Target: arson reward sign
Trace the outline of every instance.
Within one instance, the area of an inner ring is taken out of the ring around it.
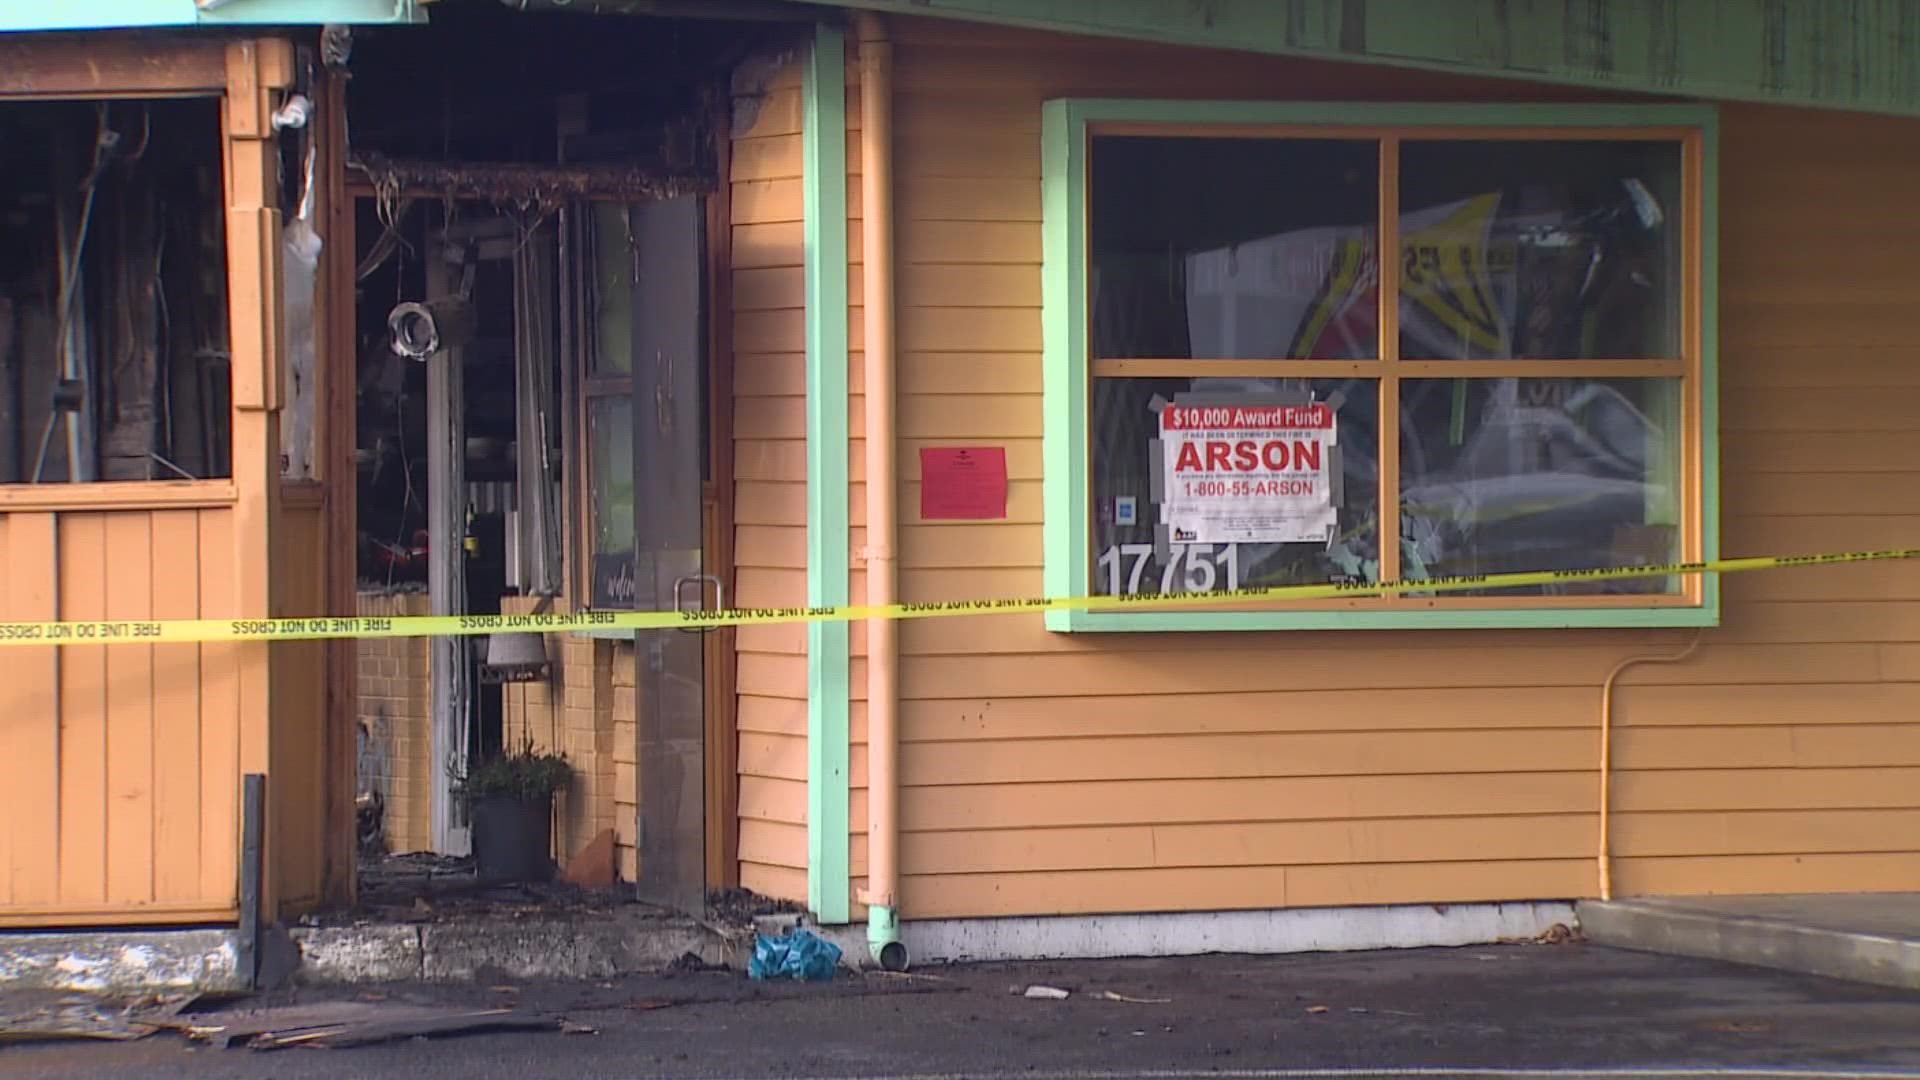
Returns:
[[[1330,469],[1336,437],[1335,411],[1327,404],[1302,405],[1169,405],[1161,409],[1159,435],[1163,460],[1164,495],[1160,513],[1174,543],[1264,543],[1325,542],[1338,521]]]

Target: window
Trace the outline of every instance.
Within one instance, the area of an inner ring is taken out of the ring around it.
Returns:
[[[223,479],[231,475],[231,354],[219,98],[0,102],[0,142],[7,167],[0,171],[0,484]],[[291,452],[304,445],[297,436],[286,443]],[[297,336],[302,326],[296,317],[287,329]]]
[[[634,292],[637,261],[629,207],[619,203],[597,202],[586,205],[587,300],[591,304],[581,380],[585,432],[584,525],[587,604],[594,608],[632,608],[634,601],[635,507],[632,393]]]
[[[1046,111],[1047,584],[1051,594],[1205,593],[1244,587],[1660,564],[1716,556],[1712,278],[1712,111],[1693,107],[1296,106],[1225,103],[1052,101]],[[1247,629],[1445,626],[1711,626],[1719,614],[1716,582],[1694,574],[1462,592],[1049,614],[1052,629]]]

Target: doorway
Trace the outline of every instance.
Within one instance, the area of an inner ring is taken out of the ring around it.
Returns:
[[[469,440],[508,444],[498,505],[474,493],[480,467],[458,447],[470,474],[439,507],[445,528],[395,521],[381,540],[428,531],[420,550],[465,551],[467,613],[721,606],[730,594],[733,538],[728,233],[724,189],[734,71],[786,35],[751,23],[511,12],[499,5],[450,5],[426,26],[356,35],[352,57],[348,186],[370,206],[414,204],[391,259],[452,268],[438,290],[421,273],[413,300],[456,291],[471,269],[484,337],[511,345],[498,363],[461,362]],[[469,756],[511,747],[530,730],[577,767],[555,853],[562,863],[611,830],[622,878],[650,900],[699,909],[707,889],[734,885],[737,845],[732,631],[658,638],[555,636],[522,672],[537,681],[495,690],[481,656],[440,666],[469,673],[471,732],[453,740]],[[527,526],[529,485],[551,494],[555,580],[543,588],[516,574],[539,539]],[[363,356],[389,350],[385,321],[398,295],[362,284]],[[552,394],[544,404],[518,384],[531,341],[549,352]],[[351,250],[362,269],[391,225],[369,213]],[[527,477],[528,447],[550,456],[551,479]],[[509,406],[513,422],[487,427],[485,398]],[[480,227],[488,217],[509,223],[498,237]],[[434,761],[432,788],[442,790],[446,762]],[[527,312],[542,309],[549,319],[528,332]],[[362,494],[363,526],[381,517]],[[408,389],[435,398],[416,371]],[[527,293],[552,301],[529,310]]]

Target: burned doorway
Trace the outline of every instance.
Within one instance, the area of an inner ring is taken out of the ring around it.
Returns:
[[[539,602],[567,611],[721,605],[732,537],[730,465],[714,466],[730,449],[729,394],[708,392],[731,361],[718,335],[712,282],[724,279],[724,206],[709,196],[721,175],[731,71],[793,30],[743,22],[516,13],[495,5],[449,5],[426,27],[362,35],[354,44],[349,182],[364,196],[361,254],[403,220],[386,260],[413,265],[406,288],[362,283],[365,354],[392,353],[390,313],[397,302],[433,303],[472,277],[471,303],[520,320],[488,332],[480,309],[460,366],[469,438],[505,437],[515,473],[498,549],[525,564],[527,446],[550,452],[558,571],[550,593],[509,577],[487,608],[470,572],[471,611],[523,612]],[[547,639],[539,686],[507,686],[499,740],[509,748],[529,731],[571,758],[577,781],[556,829],[556,856],[565,859],[609,823],[623,878],[660,902],[697,908],[707,887],[730,885],[737,829],[731,797],[733,692],[708,689],[733,671],[729,635],[681,635],[657,648],[626,633],[620,641],[586,634]],[[515,390],[510,435],[478,433],[476,380],[498,393],[527,366],[484,362],[482,339],[510,335],[516,357],[528,350],[527,266],[553,315],[536,336],[551,347],[552,405],[540,409]],[[427,529],[427,563],[440,540],[426,517],[449,504],[413,488],[388,464],[363,498],[371,570],[420,558],[403,540]],[[491,304],[485,255],[464,256],[451,224],[507,220],[514,270],[492,294],[514,293],[514,301]],[[425,371],[369,361],[362,386],[395,385],[434,401]],[[496,527],[478,497],[462,497],[448,538],[464,553],[469,507],[480,553]],[[469,755],[490,750],[484,708],[460,746]],[[475,700],[485,700],[485,664],[464,665]],[[413,429],[429,427],[421,404],[402,409]],[[575,832],[576,803],[602,803]],[[416,436],[407,436],[415,466],[425,460]],[[363,462],[379,450],[363,442]]]
[[[504,212],[487,202],[410,197],[391,192],[357,201],[357,377],[359,564],[362,597],[388,597],[398,612],[462,615],[498,615],[509,597],[557,598],[561,572],[562,450],[557,408],[561,383],[553,222]],[[436,638],[410,686],[395,678],[385,689],[412,726],[389,737],[399,753],[426,754],[427,799],[410,790],[394,803],[396,833],[443,854],[464,855],[470,843],[465,816],[451,789],[469,765],[505,751],[503,682],[543,675],[541,643],[491,638]]]

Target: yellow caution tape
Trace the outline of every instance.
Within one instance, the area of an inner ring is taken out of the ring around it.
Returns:
[[[0,622],[0,646],[20,646],[255,642],[485,635],[506,632],[629,631],[857,621],[871,619],[914,619],[1069,610],[1113,611],[1407,594],[1437,593],[1711,573],[1732,573],[1781,568],[1920,559],[1920,548],[1792,556],[1757,557],[1640,566],[1448,576],[1421,580],[1248,587],[1221,592],[1012,598],[881,605],[500,615],[54,622]]]

